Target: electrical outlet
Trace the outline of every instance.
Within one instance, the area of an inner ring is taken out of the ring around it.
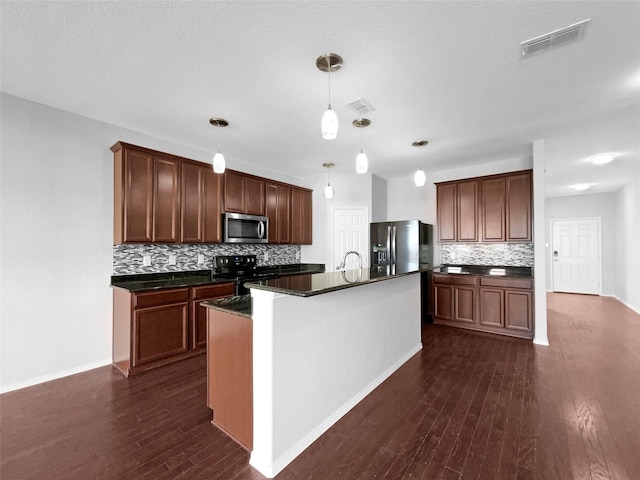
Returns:
[[[198,254],[197,261],[198,264],[200,265],[205,263],[204,259],[204,255],[202,254]]]
[[[151,255],[143,255],[143,266],[151,266]]]
[[[168,264],[171,265],[176,265],[176,255],[174,254],[170,254],[168,258]]]
[[[269,254],[266,250],[263,255],[264,261],[268,261],[269,259]]]
[[[456,258],[456,256],[455,252],[451,252],[450,254],[450,258],[453,260],[457,259]]]

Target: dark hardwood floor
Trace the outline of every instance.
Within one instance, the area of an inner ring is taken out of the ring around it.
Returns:
[[[531,342],[427,324],[423,332],[424,349],[345,416],[278,475],[277,480],[318,479],[535,479],[640,479],[640,316],[611,298],[560,294],[549,294],[549,347],[534,346]],[[1,422],[0,479],[199,479],[256,480],[264,478],[248,465],[250,455],[211,425],[206,402],[205,356],[195,357],[127,380],[109,366],[5,394],[0,396]]]

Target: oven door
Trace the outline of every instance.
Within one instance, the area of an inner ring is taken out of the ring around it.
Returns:
[[[224,213],[224,243],[268,243],[268,217],[233,213]]]

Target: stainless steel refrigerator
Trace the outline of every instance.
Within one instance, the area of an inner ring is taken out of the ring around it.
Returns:
[[[421,265],[433,266],[433,225],[423,223],[418,220],[408,220],[406,221],[370,223],[370,248],[371,268],[373,272],[390,274],[401,273],[416,270]]]

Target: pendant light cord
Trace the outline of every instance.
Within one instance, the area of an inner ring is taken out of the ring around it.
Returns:
[[[330,78],[331,72],[331,64],[329,64],[328,77],[328,84],[329,108],[331,108],[331,82]]]

